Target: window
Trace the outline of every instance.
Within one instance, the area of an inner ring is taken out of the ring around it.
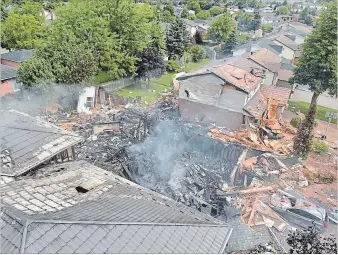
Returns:
[[[93,97],[87,97],[86,104],[85,106],[89,108],[93,108],[94,106],[94,101]]]

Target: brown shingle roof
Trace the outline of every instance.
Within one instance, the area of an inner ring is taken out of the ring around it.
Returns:
[[[277,100],[282,104],[285,105],[288,103],[289,97],[291,93],[291,89],[282,87],[270,86],[271,87],[266,87],[261,90],[262,93],[268,100],[269,98]]]
[[[249,93],[255,89],[261,81],[261,78],[255,76],[251,74],[244,70],[234,66],[226,64],[223,65],[215,66],[201,69],[195,72],[190,73],[185,77],[190,76],[197,74],[208,73],[213,73],[215,74],[222,79],[231,84]]]
[[[288,80],[293,76],[293,72],[289,70],[281,69],[278,73],[278,80],[286,81],[290,81]]]
[[[260,49],[252,55],[249,58],[259,64],[271,71],[273,72],[277,72],[280,69],[281,65],[281,57],[273,53],[267,49],[266,48],[262,48]]]
[[[295,51],[298,49],[298,45],[294,41],[287,37],[283,35],[280,36],[275,39],[275,40],[280,43],[291,49]]]

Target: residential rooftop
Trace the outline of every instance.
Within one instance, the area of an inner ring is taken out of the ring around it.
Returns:
[[[295,51],[298,50],[298,44],[294,41],[288,37],[283,35],[280,36],[275,39],[275,40],[280,43],[291,49]]]
[[[23,174],[45,162],[83,140],[83,138],[77,135],[64,130],[54,125],[20,112],[13,110],[0,110],[0,117],[1,121],[0,128],[0,133],[1,171],[1,175],[14,177]]]
[[[13,183],[1,185],[2,194],[1,235],[1,253],[159,253],[223,253],[230,237],[232,228],[223,222],[127,180],[83,161],[76,161],[53,166],[44,171],[46,175],[42,177],[20,180]]]
[[[33,50],[28,50],[25,49],[21,50],[11,51],[7,53],[1,54],[1,59],[3,59],[11,61],[20,63],[24,61],[27,58],[33,55]]]
[[[266,48],[262,48],[260,49],[249,57],[252,60],[264,67],[273,72],[278,72],[279,68],[280,70],[281,62],[281,57],[273,53],[267,49]]]
[[[16,78],[17,74],[17,69],[13,67],[6,65],[1,64],[0,66],[1,70],[1,81],[4,81],[10,79]]]
[[[267,87],[263,87],[261,91],[264,96],[268,99],[273,99],[278,101],[283,105],[287,105],[291,93],[291,89],[289,88],[280,87],[274,86],[271,86]]]

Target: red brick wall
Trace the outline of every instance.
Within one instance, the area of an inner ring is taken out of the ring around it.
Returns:
[[[1,60],[1,64],[2,64],[18,68],[20,64],[16,62],[8,60],[2,59]]]
[[[4,80],[6,81],[1,81],[0,90],[0,96],[3,96],[10,93],[14,93],[13,84],[12,85],[12,80]]]

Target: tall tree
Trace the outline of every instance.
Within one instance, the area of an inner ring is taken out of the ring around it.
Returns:
[[[189,17],[189,13],[187,8],[184,8],[181,13],[181,18],[187,19]]]
[[[295,83],[309,85],[313,94],[309,111],[304,122],[299,128],[297,136],[294,142],[294,149],[297,154],[303,157],[307,157],[312,140],[312,136],[308,133],[312,132],[316,109],[316,105],[319,95],[325,91],[329,91],[329,93],[337,95],[337,11],[337,5],[336,0],[328,4],[327,8],[323,10],[316,27],[310,35],[306,39],[303,45],[302,53],[296,64],[296,67],[294,71],[294,77],[290,80]]]
[[[256,10],[254,14],[254,17],[252,21],[251,26],[252,30],[256,31],[257,30],[260,28],[261,24],[261,15],[260,15],[258,10]]]
[[[170,60],[175,59],[180,59],[183,55],[187,48],[189,44],[189,40],[187,31],[185,25],[181,19],[176,19],[171,25],[169,29],[166,34],[166,45],[168,56]]]
[[[219,42],[226,42],[231,32],[234,28],[234,24],[229,14],[225,12],[222,16],[212,21],[212,23],[207,32],[208,37]]]
[[[231,53],[232,53],[237,44],[236,32],[235,30],[231,32],[227,41],[226,40],[225,50],[226,52]]]

